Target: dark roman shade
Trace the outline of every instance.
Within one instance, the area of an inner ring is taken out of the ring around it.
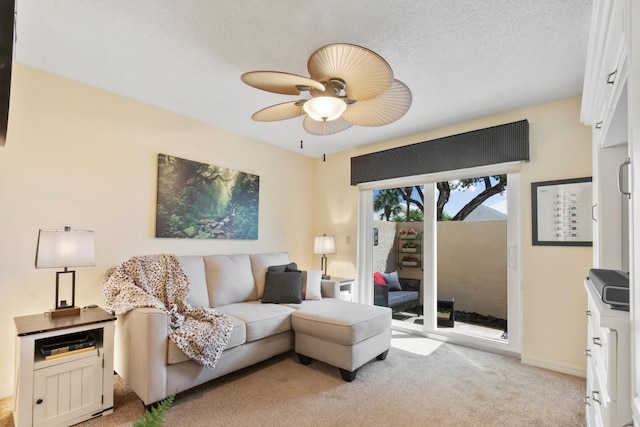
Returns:
[[[527,119],[515,122],[473,131],[368,154],[351,158],[351,185],[369,182],[469,168],[516,161],[529,161],[529,124]]]

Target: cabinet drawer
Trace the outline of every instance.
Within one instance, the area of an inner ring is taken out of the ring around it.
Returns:
[[[596,414],[596,408],[594,407],[594,403],[589,391],[593,389],[592,380],[593,373],[588,371],[587,375],[584,401],[585,405],[586,425],[588,427],[598,427],[602,426],[602,421],[597,417],[601,414]],[[590,366],[588,369],[590,370]]]
[[[616,414],[615,402],[611,400],[605,386],[600,382],[600,378],[595,371],[593,367],[589,367],[587,386],[587,395],[585,400],[588,405],[588,409],[587,414],[591,415],[592,425],[599,426],[611,426],[613,421],[612,417]]]
[[[590,318],[589,325],[588,346],[590,357],[589,364],[593,366],[594,372],[599,379],[600,384],[607,392],[611,399],[616,400],[617,386],[617,331],[606,328],[602,328],[597,325],[594,318]]]

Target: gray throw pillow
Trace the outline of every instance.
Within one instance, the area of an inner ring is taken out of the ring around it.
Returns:
[[[297,264],[295,263],[291,263],[289,264],[273,266],[268,267],[268,271],[270,272],[274,272],[283,273],[287,271],[297,271]]]
[[[389,291],[401,291],[402,289],[399,280],[398,274],[396,271],[389,273],[383,273],[383,276],[389,288]]]
[[[265,288],[262,303],[291,303],[300,304],[302,301],[302,273],[298,271],[286,272],[279,272],[267,271],[265,279]]]

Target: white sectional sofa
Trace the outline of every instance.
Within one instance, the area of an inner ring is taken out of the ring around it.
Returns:
[[[308,364],[312,358],[332,364],[340,369],[344,379],[351,382],[360,366],[376,357],[383,360],[390,345],[391,309],[354,303],[339,300],[339,283],[322,280],[322,300],[304,301],[299,304],[262,304],[261,299],[264,294],[266,272],[269,267],[291,263],[288,254],[282,253],[197,256],[181,256],[177,257],[189,278],[190,288],[187,302],[194,307],[212,307],[230,317],[234,326],[231,337],[214,370],[205,367],[189,358],[168,338],[169,320],[164,311],[156,308],[138,308],[118,317],[116,325],[115,370],[142,400],[145,405],[150,405],[174,393],[178,393],[224,375],[294,349],[298,352],[302,363]],[[292,318],[296,312],[301,316],[298,321],[302,328],[300,348],[296,347]],[[325,355],[325,343],[332,354]],[[314,322],[318,322],[319,328],[314,328]],[[340,356],[336,361],[336,351]]]

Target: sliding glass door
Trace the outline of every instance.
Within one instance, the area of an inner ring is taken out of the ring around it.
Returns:
[[[502,174],[495,168],[484,175],[471,175],[471,170],[457,176],[450,174],[439,181],[437,176],[423,177],[426,184],[418,185],[415,178],[392,188],[378,188],[371,190],[366,211],[376,234],[363,256],[368,252],[371,258],[369,277],[381,272],[383,278],[393,279],[392,272],[399,277],[404,290],[414,291],[417,281],[421,302],[418,307],[408,304],[394,306],[394,328],[434,336],[449,341],[456,341],[481,347],[490,347],[511,353],[520,353],[520,273],[518,264],[519,252],[519,177],[518,173]],[[372,289],[364,293],[373,297],[377,288],[373,280],[368,280]]]
[[[436,327],[475,337],[498,340],[508,340],[507,261],[507,175],[488,176],[437,182],[436,187],[436,242],[437,276]]]

